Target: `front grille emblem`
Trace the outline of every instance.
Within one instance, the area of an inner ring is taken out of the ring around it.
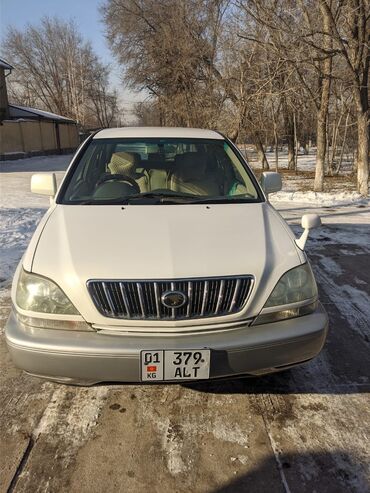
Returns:
[[[187,301],[187,297],[185,294],[180,291],[166,291],[166,292],[162,294],[161,299],[162,304],[167,308],[172,309],[179,308],[183,306],[184,306]]]

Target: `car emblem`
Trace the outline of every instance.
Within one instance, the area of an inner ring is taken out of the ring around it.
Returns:
[[[164,293],[163,293],[161,297],[161,301],[164,306],[171,309],[179,308],[183,306],[184,306],[187,301],[187,296],[183,293],[179,291],[168,291]]]

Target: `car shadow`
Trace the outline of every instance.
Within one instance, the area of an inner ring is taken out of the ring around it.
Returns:
[[[364,382],[336,382],[332,375],[320,375],[319,381],[309,372],[304,372],[304,366],[299,368],[294,368],[277,373],[261,376],[247,376],[235,378],[212,379],[212,380],[194,382],[182,382],[181,386],[200,393],[219,394],[251,394],[255,395],[262,394],[313,394],[330,395],[360,393],[370,392],[370,383]]]
[[[313,492],[338,493],[364,493],[370,491],[370,485],[365,471],[366,465],[361,463],[361,460],[345,450],[330,451],[290,454],[281,453],[267,457],[258,467],[253,468],[246,473],[215,489],[210,489],[210,493],[260,493],[264,492],[283,493],[292,492],[309,493]]]

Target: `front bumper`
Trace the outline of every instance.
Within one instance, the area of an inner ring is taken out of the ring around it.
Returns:
[[[6,326],[6,340],[13,360],[16,366],[34,375],[67,383],[77,383],[89,385],[100,382],[140,382],[140,350],[169,349],[173,350],[211,348],[210,378],[231,377],[241,375],[258,375],[277,371],[311,359],[319,353],[325,341],[328,327],[328,317],[320,303],[318,309],[312,314],[297,318],[258,326],[241,326],[232,329],[184,334],[128,334],[112,335],[90,332],[79,332],[23,327],[12,312]]]

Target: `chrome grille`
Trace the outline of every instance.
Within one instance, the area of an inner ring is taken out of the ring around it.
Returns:
[[[246,302],[251,290],[253,280],[252,276],[198,279],[132,281],[124,280],[90,280],[87,284],[89,292],[98,311],[106,317],[126,319],[135,319],[172,320],[221,316],[241,311]],[[187,299],[186,303],[178,308],[169,308],[163,305],[161,299],[162,295],[169,291],[179,291],[185,294]]]

